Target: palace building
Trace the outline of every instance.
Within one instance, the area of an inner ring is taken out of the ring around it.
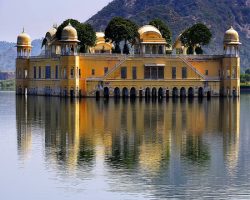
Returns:
[[[223,55],[186,55],[186,49],[181,42],[179,36],[172,47],[165,40],[160,32],[156,27],[149,25],[145,25],[138,30],[140,36],[129,55],[119,54],[112,54],[113,45],[105,41],[103,33],[97,32],[97,37],[96,46],[90,48],[89,53],[83,54],[78,52],[78,45],[79,41],[76,29],[70,23],[62,30],[62,40],[56,39],[56,27],[54,27],[46,33],[44,41],[44,52],[39,56],[31,56],[32,49],[30,36],[23,31],[17,38],[16,81],[16,94],[38,95],[72,97],[134,97],[138,96],[143,97],[171,97],[235,96],[240,96],[240,66],[239,47],[240,43],[238,34],[232,27],[225,32],[223,46],[224,51]]]

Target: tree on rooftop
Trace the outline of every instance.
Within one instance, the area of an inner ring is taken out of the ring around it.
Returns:
[[[88,48],[94,46],[96,43],[96,34],[93,28],[90,24],[86,24],[82,23],[80,25],[80,30],[78,34],[78,35],[80,42],[80,52],[86,53],[87,51],[88,53]]]
[[[249,74],[250,76],[250,69],[246,69],[245,72],[245,74]]]
[[[169,47],[171,46],[172,40],[172,34],[168,26],[160,19],[155,19],[151,21],[150,20],[149,24],[157,28],[158,28],[161,33],[164,39],[165,37],[167,44],[168,48]]]
[[[180,38],[182,43],[187,47],[193,49],[192,52],[195,52],[196,47],[200,47],[201,49],[202,50],[202,46],[206,45],[210,43],[212,37],[212,33],[211,32],[207,26],[201,23],[197,23],[199,24],[196,24],[184,31]],[[204,51],[199,51],[199,52],[203,52]]]
[[[135,42],[138,37],[138,26],[133,22],[127,19],[125,19],[121,17],[114,17],[109,23],[105,30],[105,40],[115,44],[115,45],[114,53],[121,53],[120,46],[121,41],[124,41],[125,44],[124,45],[125,52],[129,52],[127,50],[128,46],[127,45],[128,41],[131,45],[134,45]]]

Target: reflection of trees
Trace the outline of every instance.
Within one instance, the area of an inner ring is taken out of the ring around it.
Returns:
[[[33,140],[39,134],[44,138],[45,158],[48,163],[52,163],[60,169],[77,171],[81,168],[87,167],[90,171],[96,163],[93,161],[100,159],[112,168],[124,170],[130,169],[132,174],[137,169],[141,170],[153,179],[160,174],[171,174],[174,178],[182,173],[181,160],[189,161],[189,167],[198,167],[202,168],[217,159],[222,160],[221,155],[227,156],[230,166],[236,166],[232,160],[236,160],[239,140],[238,134],[239,130],[239,105],[234,102],[223,102],[218,99],[211,99],[210,103],[205,100],[198,103],[198,99],[191,100],[187,98],[183,100],[177,99],[159,102],[151,99],[146,100],[114,99],[97,101],[93,99],[85,100],[70,100],[55,98],[34,97],[22,98],[17,97],[17,131],[18,149],[22,154],[26,151],[31,151],[29,147]],[[222,141],[223,147],[219,146],[218,151],[225,151],[216,153],[209,148],[215,136]]]
[[[119,104],[116,102],[115,110],[116,112],[115,119],[118,119],[117,124],[114,124],[114,131],[112,134],[112,142],[111,151],[106,156],[106,160],[111,166],[118,167],[133,168],[139,165],[144,165],[148,169],[152,169],[156,170],[162,165],[161,161],[168,162],[170,155],[170,148],[168,136],[165,132],[164,129],[165,124],[164,121],[166,115],[164,111],[165,107],[162,102],[158,102],[154,100],[147,99],[145,102],[136,101],[132,101],[124,103]]]
[[[121,104],[117,102],[115,107],[116,111],[116,119],[118,119],[117,124],[114,124],[114,131],[112,135],[112,139],[111,154],[107,155],[107,160],[112,166],[117,167],[134,168],[138,163],[140,136],[137,132],[137,118],[138,120],[136,102],[134,101],[128,101],[128,99],[123,99]]]
[[[89,141],[91,140],[81,139],[80,142],[78,158],[78,164],[81,165],[84,163],[90,163],[94,160],[95,156],[95,151],[94,146],[92,142]]]
[[[130,169],[128,168],[133,168],[138,164],[138,160],[139,152],[138,147],[134,147],[130,144],[128,143],[127,138],[124,138],[124,139],[123,143],[120,143],[119,139],[115,139],[115,140],[112,147],[112,154],[107,156],[107,160],[112,166],[117,167],[124,167]]]
[[[51,160],[55,164],[59,166],[64,166],[68,168],[73,168],[77,166],[77,164],[82,165],[81,162],[90,164],[93,160],[95,155],[93,141],[83,135],[81,138],[79,131],[79,102],[56,98],[49,98],[29,96],[28,98],[21,96],[17,96],[16,102],[17,118],[17,132],[18,142],[20,149],[31,145],[31,135],[44,134],[45,156],[46,160]],[[31,131],[34,126],[36,131],[32,134]],[[29,140],[25,135],[29,134]],[[24,142],[24,135],[26,139],[27,138]]]
[[[208,146],[203,142],[201,137],[197,136],[187,136],[184,147],[182,149],[182,156],[195,163],[200,163],[198,164],[202,165],[206,164],[209,161],[211,157],[210,155]]]

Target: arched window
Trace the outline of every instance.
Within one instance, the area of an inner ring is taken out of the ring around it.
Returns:
[[[151,47],[148,45],[146,45],[146,54],[151,54]]]
[[[159,54],[163,54],[163,46],[159,46],[158,53]]]

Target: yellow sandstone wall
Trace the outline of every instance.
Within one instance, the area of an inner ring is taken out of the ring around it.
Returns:
[[[231,95],[234,87],[239,95],[239,90],[240,62],[239,58],[234,58],[190,60],[178,57],[171,56],[157,57],[148,57],[117,55],[102,55],[88,54],[79,56],[62,56],[59,58],[41,59],[43,58],[21,59],[17,59],[17,91],[20,86],[22,94],[27,87],[27,93],[44,95],[45,88],[49,88],[51,91],[50,95],[63,95],[72,96],[72,91],[74,96],[95,96],[98,89],[103,96],[103,89],[107,86],[110,90],[110,97],[117,86],[121,91],[125,87],[130,91],[131,88],[135,88],[138,96],[141,89],[145,93],[146,88],[150,88],[151,91],[154,87],[158,90],[162,88],[165,95],[168,90],[170,97],[175,86],[180,94],[181,88],[185,88],[187,94],[189,88],[193,88],[196,97],[199,88],[203,88],[205,96],[209,90],[213,96],[218,96],[222,87],[224,88],[224,96],[229,88],[229,95]],[[144,78],[144,71],[145,65],[160,66],[164,66],[164,79],[148,80]],[[51,78],[46,80],[45,76],[46,66],[51,66]],[[121,79],[121,67],[126,67],[127,71],[127,75],[126,79]],[[187,70],[187,78],[182,78],[182,69],[184,66]],[[176,67],[176,78],[172,79],[172,68]],[[133,67],[136,67],[136,79],[133,81]],[[56,70],[56,66],[58,66],[58,79],[55,78]],[[36,78],[34,78],[34,67],[36,67]],[[41,78],[39,78],[39,66],[41,69]],[[24,71],[27,71],[27,77],[25,78]],[[109,69],[105,76],[105,68]],[[230,78],[225,77],[228,73]],[[208,69],[208,75],[205,74]],[[222,80],[219,79],[221,74]]]

